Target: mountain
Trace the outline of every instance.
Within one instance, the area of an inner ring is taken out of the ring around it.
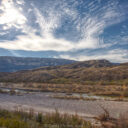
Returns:
[[[99,83],[118,84],[122,84],[128,82],[128,63],[122,64],[114,64],[106,60],[91,60],[93,61],[75,62],[75,63],[62,66],[43,67],[37,69],[26,71],[21,71],[13,73],[9,73],[9,74],[0,78],[0,81],[9,82],[29,82],[48,83],[77,83],[88,84],[86,83],[95,84]]]
[[[117,64],[113,63],[112,63],[107,60],[103,59],[104,60],[93,60],[80,62],[74,63],[71,65],[67,67],[68,69],[68,67],[73,68],[78,68],[87,67],[85,68],[94,67],[96,68],[101,67],[109,67]]]
[[[25,70],[37,68],[44,66],[53,66],[62,65],[74,63],[76,61],[63,59],[47,58],[27,58],[17,57],[1,56],[0,59],[0,72],[13,72],[21,70]]]

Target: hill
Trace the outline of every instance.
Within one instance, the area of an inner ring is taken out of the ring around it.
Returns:
[[[25,70],[37,68],[44,66],[54,66],[61,65],[70,64],[76,61],[63,59],[47,58],[27,58],[19,57],[15,57],[1,56],[0,59],[0,72],[13,72],[21,70]]]
[[[21,71],[13,73],[6,74],[6,78],[5,76],[2,77],[1,75],[0,81],[13,82],[29,82],[48,83],[71,83],[90,84],[95,84],[99,83],[106,84],[120,84],[127,83],[128,81],[128,63],[122,64],[114,64],[106,60],[91,60],[93,61],[76,62],[72,64],[61,66],[44,67],[37,69],[26,71]]]

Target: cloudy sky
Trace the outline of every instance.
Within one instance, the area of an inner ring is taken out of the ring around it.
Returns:
[[[128,62],[128,0],[0,0],[0,56],[10,56],[33,57],[47,57],[62,58],[78,60],[105,59],[107,59],[113,62]]]

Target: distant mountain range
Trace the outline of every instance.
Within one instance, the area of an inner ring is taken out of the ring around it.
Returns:
[[[26,70],[33,69],[41,67],[51,66],[55,66],[69,64],[76,62],[72,60],[61,59],[49,58],[29,58],[17,57],[1,56],[0,59],[0,72],[13,72],[21,70]]]
[[[6,75],[1,75],[0,73],[0,81],[3,82],[31,82],[46,83],[50,83],[63,84],[70,83],[89,84],[125,84],[127,83],[128,85],[128,63],[120,64],[114,64],[106,60],[90,60],[92,61],[76,62],[75,62],[71,64],[61,66],[57,66],[43,67],[36,69],[25,71],[20,71],[12,73],[6,73]]]

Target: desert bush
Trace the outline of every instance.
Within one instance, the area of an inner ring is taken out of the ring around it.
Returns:
[[[15,95],[16,93],[17,92],[13,89],[10,90],[10,95]]]
[[[128,97],[128,89],[124,91],[124,97]]]
[[[36,121],[40,123],[40,125],[43,121],[43,118],[42,113],[38,113],[36,117]]]
[[[103,108],[104,113],[98,116],[97,119],[101,122],[102,122],[110,120],[110,115],[107,109],[101,106],[102,110]]]
[[[0,89],[0,93],[6,93],[1,89]]]
[[[101,125],[101,128],[128,128],[128,113],[126,113],[122,115],[120,115],[119,119],[116,119],[111,117],[109,112],[108,111],[108,110],[103,107],[102,108],[104,111],[105,112],[98,117],[97,118],[101,123],[102,127]]]
[[[119,116],[121,117],[116,121],[116,128],[128,128],[128,113],[125,114]]]

